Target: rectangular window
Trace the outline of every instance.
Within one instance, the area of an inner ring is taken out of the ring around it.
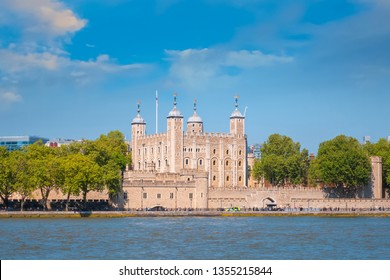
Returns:
[[[143,199],[147,199],[147,193],[143,193]]]
[[[170,193],[170,199],[173,199],[174,197],[174,193]]]
[[[193,193],[189,193],[189,199],[193,199]]]
[[[161,199],[162,197],[162,195],[161,194],[157,194],[157,199]]]

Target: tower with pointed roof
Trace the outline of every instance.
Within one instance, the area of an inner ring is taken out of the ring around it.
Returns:
[[[183,151],[183,116],[177,108],[177,95],[175,92],[174,97],[174,106],[167,116],[167,142],[168,156],[166,160],[166,165],[168,165],[168,169],[170,173],[175,173],[179,172],[183,167],[182,155]]]
[[[231,114],[230,119],[230,133],[238,136],[239,137],[243,137],[245,134],[245,118],[238,109],[238,96],[235,96],[235,109],[233,113]]]
[[[137,113],[136,117],[132,120],[131,124],[132,128],[132,153],[133,169],[136,170],[140,170],[141,168],[142,167],[135,163],[139,162],[143,162],[142,155],[142,154],[139,147],[138,146],[138,140],[140,136],[144,136],[146,133],[146,123],[142,117],[141,116],[140,111],[141,113],[140,106],[140,101],[138,101],[138,106]]]

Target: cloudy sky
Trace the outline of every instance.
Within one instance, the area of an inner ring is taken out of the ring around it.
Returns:
[[[147,121],[149,134],[155,132],[155,91],[159,90],[160,110],[160,130],[165,130],[167,115],[172,106],[172,93],[178,92],[178,106],[187,120],[192,113],[193,98],[198,99],[198,114],[203,118],[206,132],[228,132],[229,118],[234,109],[234,95],[240,95],[239,105],[242,112],[247,108],[247,131],[249,144],[264,142],[271,133],[278,133],[289,136],[315,154],[320,142],[345,134],[360,139],[369,134],[373,141],[390,135],[390,0],[200,0],[196,1],[164,0],[0,0],[0,135],[36,135],[52,138],[94,139],[110,130],[119,129],[129,138],[131,120],[136,115],[137,99],[141,99],[142,115]]]

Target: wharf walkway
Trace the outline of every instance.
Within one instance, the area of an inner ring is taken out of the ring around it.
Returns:
[[[321,211],[306,209],[301,210],[281,211],[237,211],[233,212],[227,211],[216,211],[212,210],[208,211],[129,211],[89,211],[71,212],[49,211],[0,211],[0,219],[3,218],[110,218],[145,217],[257,217],[282,216],[286,217],[307,216],[313,216],[356,217],[362,216],[383,217],[390,217],[390,209],[382,210],[331,210]]]

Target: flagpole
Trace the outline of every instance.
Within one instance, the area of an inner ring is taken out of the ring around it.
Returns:
[[[156,89],[156,134],[158,134],[158,92]]]

